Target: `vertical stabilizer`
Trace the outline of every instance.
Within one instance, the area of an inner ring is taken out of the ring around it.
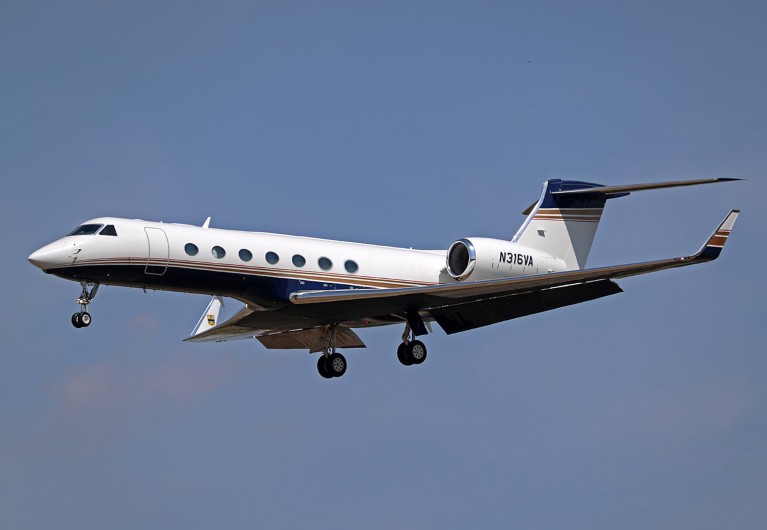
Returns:
[[[545,182],[541,196],[512,240],[522,245],[536,249],[564,260],[570,270],[583,269],[586,263],[607,198],[603,193],[588,194],[587,189],[600,187],[599,184],[567,180],[553,179]],[[571,190],[584,190],[584,192],[572,195],[554,193]]]

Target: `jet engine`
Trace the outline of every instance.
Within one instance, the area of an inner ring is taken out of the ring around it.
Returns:
[[[503,278],[515,276],[540,274],[566,270],[565,260],[547,255],[537,250],[504,240],[474,237],[456,240],[449,248],[446,255],[446,271],[454,280],[462,281],[470,278],[474,281],[481,280]]]

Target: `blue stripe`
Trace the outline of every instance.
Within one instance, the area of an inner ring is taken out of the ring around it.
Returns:
[[[299,291],[348,289],[365,289],[369,288],[340,283],[326,282],[252,275],[237,273],[184,268],[169,266],[163,275],[149,275],[145,273],[145,263],[136,265],[97,265],[50,269],[43,271],[62,278],[79,281],[83,280],[110,285],[177,291],[204,294],[218,294],[229,297],[255,300],[268,306],[274,304],[281,305],[288,301],[291,293]]]
[[[707,246],[700,252],[699,258],[701,259],[712,260],[718,258],[721,253],[722,249],[721,247]]]
[[[545,190],[543,199],[539,208],[557,208],[561,209],[574,208],[603,208],[607,199],[606,195],[599,193],[584,196],[578,195],[574,197],[562,196],[554,196],[551,192],[587,189],[604,186],[600,184],[579,181],[555,179],[551,179],[545,182]]]

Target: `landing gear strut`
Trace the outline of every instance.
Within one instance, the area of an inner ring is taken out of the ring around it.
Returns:
[[[100,284],[97,282],[93,282],[81,281],[82,291],[80,297],[75,301],[80,305],[81,311],[73,314],[71,320],[74,327],[79,328],[90,326],[92,320],[90,314],[86,311],[87,307],[94,299],[98,290]]]
[[[415,335],[411,331],[411,327],[407,325],[403,334],[403,341],[399,346],[397,350],[397,358],[403,365],[407,366],[420,364],[425,361],[427,354],[427,349],[423,342],[415,339]]]
[[[325,346],[322,353],[317,362],[317,369],[321,376],[327,379],[335,377],[341,377],[346,372],[347,366],[347,361],[343,355],[335,351],[337,323],[329,327],[327,331],[327,337]]]

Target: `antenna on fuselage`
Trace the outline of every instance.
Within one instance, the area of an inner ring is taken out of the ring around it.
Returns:
[[[209,228],[210,220],[211,222],[211,217],[209,216],[204,223],[203,222],[202,228],[206,229]]]

